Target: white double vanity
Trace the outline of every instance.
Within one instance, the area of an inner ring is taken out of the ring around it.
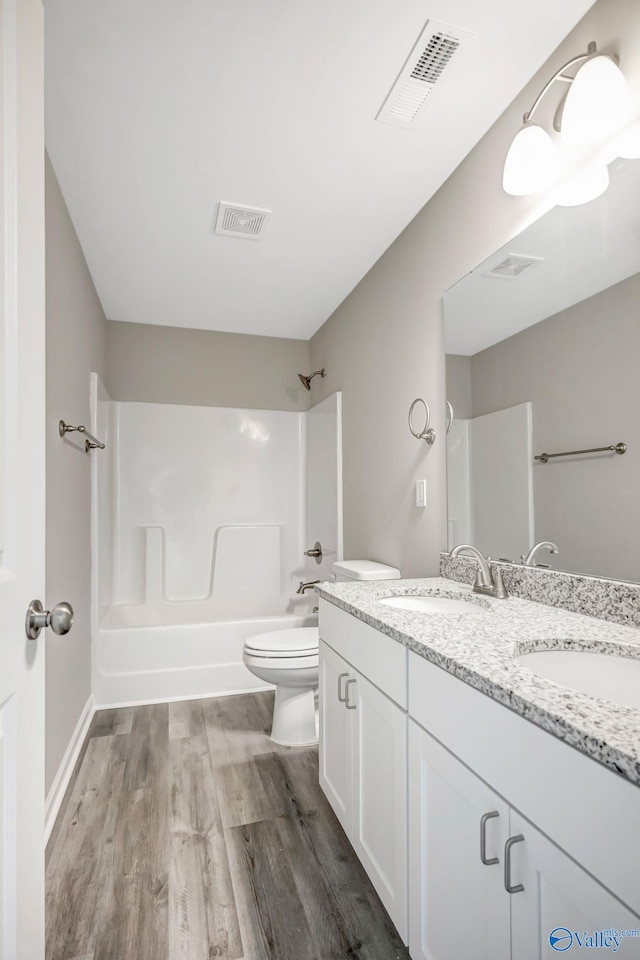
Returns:
[[[635,629],[521,599],[495,600],[476,596],[468,585],[444,579],[328,584],[320,585],[320,782],[342,826],[414,960],[533,960],[591,946],[627,959],[640,957],[640,898],[640,709],[556,684],[527,668],[525,655],[534,651],[580,651],[634,661],[640,658],[640,633]],[[385,597],[439,597],[438,604],[402,603],[399,609]]]

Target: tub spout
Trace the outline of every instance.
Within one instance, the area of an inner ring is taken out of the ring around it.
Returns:
[[[306,590],[310,589],[316,584],[320,582],[320,580],[315,580],[308,582],[300,581],[299,586],[296,592],[298,595],[304,594]]]

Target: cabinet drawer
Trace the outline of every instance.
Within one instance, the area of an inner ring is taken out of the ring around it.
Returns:
[[[321,599],[319,619],[320,636],[327,644],[401,707],[406,710],[408,703],[407,674],[408,652],[407,648],[325,600]]]

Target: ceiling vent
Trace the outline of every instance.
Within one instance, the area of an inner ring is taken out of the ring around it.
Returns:
[[[534,268],[543,262],[543,258],[533,257],[527,257],[516,255],[508,255],[505,259],[491,268],[482,272],[483,276],[506,280],[515,280],[525,272]]]
[[[413,48],[397,80],[376,117],[378,121],[407,128],[413,127],[421,117],[428,100],[436,85],[440,85],[450,70],[452,63],[460,58],[461,51],[472,39],[474,35],[433,20],[429,20]]]
[[[252,240],[260,240],[265,231],[266,225],[271,215],[271,211],[255,208],[246,208],[233,204],[220,202],[215,228],[217,234],[242,238]]]

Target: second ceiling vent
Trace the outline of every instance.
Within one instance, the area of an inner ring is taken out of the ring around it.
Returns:
[[[248,208],[225,202],[220,202],[214,231],[219,234],[251,240],[261,240],[272,211],[257,208]]]
[[[543,258],[535,257],[527,257],[515,254],[510,254],[500,262],[486,270],[482,271],[482,275],[493,278],[507,280],[516,280],[521,274],[538,266],[543,262]]]
[[[413,48],[399,76],[376,117],[378,121],[407,128],[413,127],[421,117],[431,93],[449,71],[453,62],[458,60],[462,47],[468,45],[474,35],[433,20],[429,20]]]

